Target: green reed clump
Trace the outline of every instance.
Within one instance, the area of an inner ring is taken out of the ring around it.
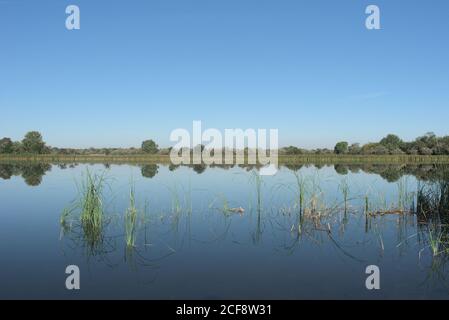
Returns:
[[[130,203],[127,209],[124,217],[125,221],[125,240],[127,247],[134,247],[135,245],[137,229],[137,225],[138,211],[135,205],[135,192],[134,187],[131,187],[130,192]]]
[[[92,176],[89,171],[87,171],[86,180],[83,188],[83,192],[81,200],[82,204],[82,209],[80,218],[83,224],[87,224],[95,228],[99,228],[102,224],[103,220],[103,206],[102,199],[103,181],[102,177],[96,176]]]
[[[435,258],[437,256],[446,250],[446,248],[444,248],[444,243],[442,240],[442,233],[437,230],[432,228],[428,228],[428,239],[429,245],[431,249],[432,254]]]
[[[105,179],[104,175],[92,175],[87,169],[86,173],[86,177],[81,186],[81,196],[79,201],[79,205],[81,209],[80,218],[81,225],[84,232],[85,237],[89,243],[94,244],[102,239],[104,220],[104,214],[102,196],[105,183]]]

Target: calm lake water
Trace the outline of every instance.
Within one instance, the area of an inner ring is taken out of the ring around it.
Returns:
[[[57,165],[20,163],[16,164],[0,164],[0,253],[0,298],[45,298],[232,299],[364,299],[395,298],[406,299],[449,298],[449,168],[440,166],[391,166],[385,165],[349,166],[339,165],[282,167],[274,177],[260,177],[254,167],[175,167],[164,165],[107,165],[97,164]],[[88,171],[92,177],[105,176],[102,195],[104,216],[98,237],[93,237],[80,221],[80,208],[75,206]],[[130,206],[130,188],[135,189],[135,205],[137,212],[134,246],[126,246],[125,214]],[[76,264],[81,270],[81,289],[70,291],[65,288],[65,267]],[[380,290],[367,290],[365,268],[373,264],[380,268]]]

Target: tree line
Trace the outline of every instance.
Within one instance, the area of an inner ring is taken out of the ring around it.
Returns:
[[[358,143],[354,143],[350,144],[346,141],[341,141],[336,144],[333,150],[327,149],[322,149],[308,150],[302,149],[292,146],[281,149],[279,153],[290,155],[308,154],[312,153],[317,154],[338,154],[361,155],[418,155],[449,155],[449,136],[437,137],[434,133],[430,132],[417,138],[413,141],[408,142],[404,141],[396,135],[390,134],[383,138],[378,142],[369,143],[362,145]]]
[[[430,132],[423,135],[410,142],[405,142],[395,134],[389,134],[378,142],[364,144],[354,143],[350,144],[346,141],[341,141],[336,144],[333,150],[329,149],[319,149],[309,150],[291,146],[278,149],[280,155],[322,154],[374,155],[399,155],[403,154],[416,155],[449,155],[449,136],[437,137],[434,133]],[[7,137],[0,139],[0,154],[45,154],[68,155],[133,155],[150,154],[169,155],[171,148],[160,148],[156,142],[150,139],[143,141],[140,148],[90,148],[84,149],[51,147],[46,144],[41,134],[37,131],[29,131],[21,141],[13,141]]]
[[[145,154],[168,154],[170,149],[159,149],[159,146],[152,140],[146,140],[142,142],[141,148],[89,148],[85,149],[73,148],[60,148],[48,146],[43,139],[42,134],[37,131],[31,131],[27,133],[21,141],[12,141],[12,139],[7,137],[0,139],[0,154],[46,154],[69,155],[122,155]]]

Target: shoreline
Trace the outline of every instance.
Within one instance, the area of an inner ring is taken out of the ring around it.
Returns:
[[[385,163],[398,164],[449,164],[449,155],[432,155],[428,156],[424,155],[308,155],[280,155],[277,159],[279,164],[333,163],[374,163],[381,164]],[[135,163],[144,164],[148,163],[159,164],[171,164],[170,155],[0,155],[0,162],[33,162],[56,163],[72,163],[76,162],[83,163]],[[218,163],[213,165],[219,166]]]

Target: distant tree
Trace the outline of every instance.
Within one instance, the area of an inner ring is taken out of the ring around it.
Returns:
[[[411,142],[403,142],[402,150],[406,153],[409,154],[417,154],[418,152],[418,148],[415,141]]]
[[[406,153],[401,149],[399,148],[393,148],[395,149],[390,149],[389,152],[390,154],[395,155],[401,155]]]
[[[344,154],[348,152],[348,142],[342,141],[343,142],[339,142],[335,145],[334,152],[334,153],[339,154]]]
[[[378,155],[385,155],[389,154],[389,150],[385,146],[378,144],[373,150],[373,154]]]
[[[389,134],[380,141],[380,145],[384,146],[385,147],[391,152],[392,150],[401,149],[403,148],[403,142],[398,136],[393,134]]]
[[[438,138],[437,142],[437,146],[435,152],[435,154],[444,155],[449,155],[449,136],[445,136],[445,137]]]
[[[24,150],[22,143],[18,141],[14,141],[16,142],[13,142],[12,149],[12,153],[17,154],[19,154],[25,151]]]
[[[372,154],[376,155],[376,154],[380,155],[389,154],[389,150],[384,146],[379,143],[366,143],[362,148],[361,154]]]
[[[146,153],[152,154],[156,154],[158,151],[158,145],[152,140],[146,140],[142,142],[142,151]]]
[[[298,148],[293,146],[288,146],[290,147],[285,147],[283,150],[283,152],[287,155],[298,155],[303,153],[301,149]]]
[[[419,148],[426,147],[430,149],[436,148],[438,140],[436,136],[433,132],[429,132],[422,136],[417,138],[416,140],[416,144],[417,144]]]
[[[32,131],[27,133],[22,141],[23,150],[26,152],[30,153],[34,153],[38,154],[43,153],[45,147],[45,143],[42,138],[42,136],[39,132],[35,131]]]
[[[427,147],[420,147],[419,150],[419,154],[424,155],[432,155],[433,153],[432,149]]]
[[[314,153],[317,154],[331,154],[334,152],[326,148],[323,149],[318,149],[314,150]]]
[[[350,145],[348,149],[348,153],[351,154],[360,154],[361,150],[360,144],[359,143],[355,143],[351,145]]]
[[[171,150],[171,148],[164,148],[159,150],[159,154],[164,155],[169,155]]]
[[[0,140],[0,153],[4,153],[2,154],[8,153],[12,153],[13,151],[13,143],[11,139],[6,137]]]

